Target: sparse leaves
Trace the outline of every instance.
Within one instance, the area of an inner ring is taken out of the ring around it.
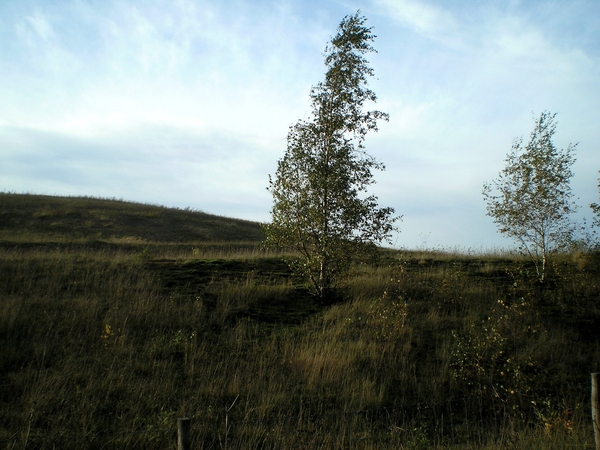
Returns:
[[[522,138],[516,139],[513,144],[511,153],[507,155],[505,168],[491,184],[484,184],[483,195],[487,203],[487,214],[495,220],[500,232],[517,240],[524,251],[531,256],[535,263],[539,279],[544,282],[547,274],[547,260],[550,253],[565,249],[572,241],[574,228],[569,219],[569,215],[577,210],[570,188],[570,179],[573,175],[571,168],[575,161],[574,156],[576,145],[569,144],[566,150],[557,150],[551,139],[556,129],[555,115],[544,111],[536,121],[529,142],[524,147]]]
[[[368,77],[373,76],[373,72],[363,54],[375,51],[370,44],[375,37],[365,23],[367,19],[357,14],[344,18],[326,50],[325,64],[327,68],[325,80],[311,89],[312,117],[308,120],[301,120],[290,128],[287,141],[287,151],[279,162],[275,177],[270,179],[269,189],[273,196],[272,223],[266,226],[267,245],[292,249],[303,256],[292,267],[308,278],[317,295],[322,298],[331,287],[336,276],[346,270],[352,256],[376,243],[390,239],[396,219],[392,208],[379,208],[376,196],[366,194],[368,186],[374,183],[372,170],[383,170],[384,166],[364,151],[363,142],[368,131],[376,131],[378,120],[388,120],[388,115],[379,111],[363,111],[364,102],[377,100],[375,93],[366,87]]]
[[[594,203],[593,202],[590,206],[595,216],[594,220],[593,225],[597,227],[600,227],[600,204]],[[600,192],[600,178],[598,181],[598,188]]]
[[[515,409],[519,407],[523,398],[531,393],[534,381],[531,374],[537,364],[523,347],[534,336],[545,332],[540,323],[536,319],[536,315],[531,312],[531,304],[523,298],[511,304],[500,299],[488,317],[479,323],[472,323],[469,329],[462,333],[451,331],[454,340],[451,369],[456,382],[464,383],[483,397],[488,396],[508,404]]]

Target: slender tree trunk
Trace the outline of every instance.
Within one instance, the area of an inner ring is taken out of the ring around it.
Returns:
[[[545,234],[543,234],[542,237],[542,264],[541,283],[545,282],[546,277],[547,265],[547,246]]]
[[[329,261],[327,256],[329,249],[329,189],[328,187],[330,175],[330,153],[331,139],[329,130],[325,130],[324,157],[324,172],[323,177],[324,181],[323,186],[322,211],[321,213],[323,222],[323,233],[322,237],[323,241],[320,251],[321,251],[321,255],[319,279],[319,297],[323,300],[328,286],[328,267]]]
[[[320,268],[320,273],[319,292],[319,296],[321,299],[325,296],[326,284],[326,262],[324,257],[321,261]]]

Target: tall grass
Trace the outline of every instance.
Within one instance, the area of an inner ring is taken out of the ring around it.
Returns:
[[[593,331],[599,323],[598,260],[589,255],[570,256],[556,262],[554,285],[538,286],[529,278],[527,261],[487,255],[470,258],[389,252],[379,265],[358,267],[339,287],[340,297],[330,304],[317,303],[273,255],[245,245],[170,245],[127,242],[53,245],[5,245],[0,251],[0,441],[8,448],[174,448],[177,416],[192,417],[193,448],[427,449],[432,448],[592,448],[593,436],[588,416],[589,372],[600,371],[600,342]]]

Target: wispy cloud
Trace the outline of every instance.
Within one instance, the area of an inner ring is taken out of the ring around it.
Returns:
[[[458,23],[451,12],[434,4],[416,0],[375,0],[376,4],[390,14],[392,18],[409,27],[417,33],[424,36],[441,42],[447,45],[453,45],[460,42],[459,29]]]
[[[25,17],[25,21],[30,25],[32,29],[35,33],[42,41],[47,42],[51,40],[55,40],[56,35],[47,20],[39,11],[35,11],[33,15]],[[29,40],[30,45],[32,40],[30,38]]]

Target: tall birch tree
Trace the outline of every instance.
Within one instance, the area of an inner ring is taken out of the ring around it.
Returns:
[[[364,102],[375,102],[377,98],[374,92],[366,87],[368,79],[374,75],[364,55],[375,50],[370,44],[375,38],[371,28],[365,26],[366,19],[358,12],[343,19],[325,51],[326,79],[312,88],[310,94],[312,113],[309,119],[299,121],[289,129],[286,152],[278,164],[275,176],[270,178],[269,190],[273,196],[272,221],[265,228],[268,245],[296,250],[301,256],[292,266],[306,277],[318,297],[325,297],[339,275],[347,269],[352,258],[362,247],[390,240],[396,219],[393,208],[379,208],[377,197],[366,193],[368,187],[374,183],[373,170],[384,170],[385,166],[366,153],[364,146],[365,137],[369,131],[378,131],[377,124],[380,120],[388,121],[388,115],[377,110],[363,111]]]

